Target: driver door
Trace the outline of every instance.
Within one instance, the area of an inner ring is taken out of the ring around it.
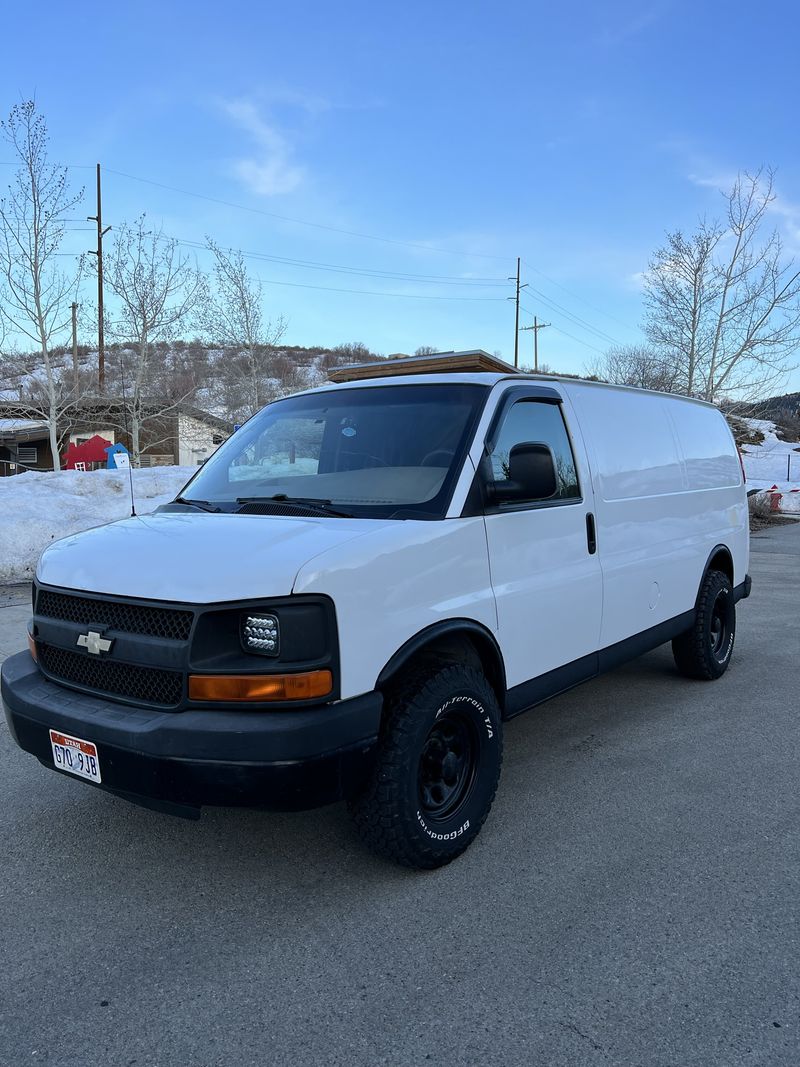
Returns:
[[[499,422],[491,429],[482,468],[485,479],[501,482],[509,477],[509,456],[514,445],[531,442],[547,444],[553,456],[556,474],[556,493],[547,499],[497,503],[486,508],[485,521],[492,579],[498,614],[498,638],[504,655],[509,689],[571,664],[575,667],[551,678],[555,692],[596,673],[602,609],[602,579],[594,532],[593,491],[580,435],[570,433],[561,401],[526,395],[517,388],[500,402]],[[532,690],[530,704],[540,698]]]

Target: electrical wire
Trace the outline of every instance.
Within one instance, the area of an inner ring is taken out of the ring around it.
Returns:
[[[624,322],[611,314],[600,309],[590,303],[570,290],[536,267],[523,258],[522,261],[528,268],[547,280],[551,284],[585,305],[596,313],[618,323],[627,329],[630,324]]]
[[[456,251],[418,242],[405,241],[348,229],[281,214],[188,190],[105,166],[105,173],[200,200],[278,220],[357,238],[447,255],[507,262],[507,257],[483,253]],[[508,284],[501,279],[467,279],[454,276],[426,275],[353,267],[349,265],[300,260],[229,248],[224,251],[241,253],[244,257],[306,269],[321,270],[377,279],[480,286]],[[504,299],[500,297],[462,297],[426,294],[383,293],[282,281],[275,279],[259,279],[265,283],[318,290],[414,299],[467,300],[489,301]],[[548,306],[555,309],[576,325],[601,340],[614,344],[620,344],[615,338],[564,307],[530,284],[528,288]],[[526,267],[597,313],[628,328],[628,324],[593,305],[523,258]],[[168,238],[185,247],[206,248],[202,243],[178,238]],[[554,326],[564,335],[595,351],[601,350]],[[95,169],[89,165],[67,164],[68,169]],[[0,160],[0,165],[11,166],[19,164]],[[57,253],[66,257],[72,253]]]
[[[267,253],[249,252],[238,248],[220,246],[220,251],[240,254],[246,258],[306,268],[367,277],[376,277],[394,280],[412,280],[435,284],[439,283],[465,285],[488,286],[487,285],[508,287],[508,280],[494,277],[488,278],[465,278],[458,276],[436,275],[389,271],[369,268],[362,268],[341,264],[332,264],[319,261],[296,259],[271,255]],[[211,251],[206,243],[167,235],[160,235],[162,240],[173,241],[182,246]]]
[[[596,352],[601,355],[605,355],[605,352],[595,346],[590,344],[571,334],[562,328],[550,322],[549,327],[589,349]],[[527,313],[532,315],[534,313],[525,308],[524,309]]]
[[[488,259],[501,262],[508,262],[509,257],[480,253],[456,251],[437,247],[419,242],[410,242],[351,230],[280,214],[187,190],[106,167],[104,173],[111,174],[187,196],[243,211],[295,224],[353,237],[399,246],[415,248],[425,251],[462,257]]]
[[[401,293],[390,293],[373,290],[360,290],[344,288],[322,286],[256,277],[255,280],[267,285],[277,285],[332,292],[395,298],[434,300],[447,300],[473,302],[505,302],[506,297],[487,297]]]
[[[553,300],[539,290],[529,284],[527,287],[530,292],[535,293],[545,304],[563,314],[577,326],[596,336],[603,341],[615,345],[621,344],[618,340],[605,332],[594,326],[586,320],[576,315]]]

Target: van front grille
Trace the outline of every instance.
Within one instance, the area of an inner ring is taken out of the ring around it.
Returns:
[[[183,694],[183,677],[180,672],[134,665],[96,657],[87,653],[81,653],[39,642],[37,646],[38,661],[44,672],[54,680],[109,695],[166,707],[174,707],[181,702]]]
[[[96,624],[116,631],[143,635],[178,641],[188,641],[194,616],[193,611],[144,605],[118,600],[106,600],[70,595],[43,589],[37,594],[36,615],[59,620],[87,624]]]

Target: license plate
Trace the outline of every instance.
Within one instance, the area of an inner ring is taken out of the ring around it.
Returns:
[[[96,783],[101,783],[101,777],[98,753],[95,744],[88,741],[63,734],[51,729],[49,732],[51,743],[53,758],[56,768]]]

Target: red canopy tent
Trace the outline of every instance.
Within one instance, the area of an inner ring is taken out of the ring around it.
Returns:
[[[92,464],[99,464],[106,465],[107,456],[105,449],[111,446],[111,442],[98,435],[94,435],[87,441],[79,445],[71,444],[63,455],[66,469],[77,469],[90,470]],[[77,467],[78,463],[84,466]]]

